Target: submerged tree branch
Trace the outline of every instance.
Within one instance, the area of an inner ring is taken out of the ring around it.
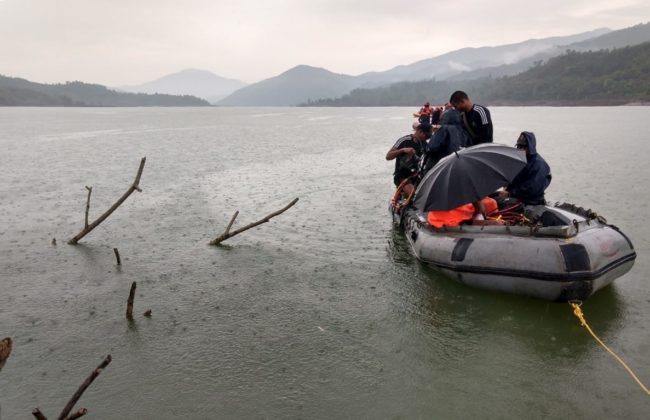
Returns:
[[[90,232],[107,218],[136,190],[140,192],[142,191],[139,186],[140,181],[146,160],[146,156],[141,159],[140,165],[135,180],[126,192],[104,213],[98,218],[90,224],[87,224],[87,220],[90,200],[90,196],[92,188],[85,187],[89,189],[86,211],[86,224],[83,230],[74,237],[68,241],[69,244],[76,245],[80,239],[81,239]]]
[[[87,201],[86,205],[85,214],[85,218],[84,229],[88,229],[89,224],[88,219],[89,221],[89,216],[90,200],[92,191],[92,187],[85,186],[85,187],[88,191]]]
[[[57,420],[64,420],[68,416],[70,412],[74,407],[77,402],[85,391],[103,370],[112,360],[111,356],[109,354],[97,368],[93,370],[93,371],[79,387],[68,402],[59,416]],[[81,410],[73,415],[77,415],[82,411],[86,411],[85,409],[81,409]],[[86,413],[84,412],[82,415]]]
[[[88,376],[73,395],[66,405],[57,419],[60,420],[72,420],[77,419],[87,414],[88,410],[85,408],[81,408],[74,413],[70,414],[75,405],[85,391],[103,370],[112,360],[111,356],[107,355],[100,365]],[[32,412],[32,415],[38,420],[47,420],[47,417],[41,412],[39,408],[35,408]]]
[[[32,415],[38,420],[48,420],[38,408],[36,408],[32,411]]]
[[[118,266],[121,265],[121,260],[120,255],[118,249],[119,248],[113,248],[114,253],[116,258],[116,261]]]
[[[133,309],[135,294],[136,288],[137,286],[135,281],[133,281],[131,286],[129,296],[127,301],[127,305],[126,316],[128,320],[133,320]]]
[[[295,199],[282,209],[276,211],[257,221],[247,225],[232,232],[229,232],[235,219],[239,213],[239,210],[234,214],[224,233],[209,243],[211,245],[218,245],[222,242],[236,235],[259,225],[268,222],[272,218],[284,212],[297,203],[299,199],[295,197]]]
[[[4,366],[12,350],[12,339],[9,337],[7,337],[1,340],[0,341],[0,369]]]

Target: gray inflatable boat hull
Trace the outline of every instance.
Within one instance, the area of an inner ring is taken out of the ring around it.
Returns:
[[[465,226],[437,229],[429,225],[423,215],[412,209],[406,210],[402,218],[396,218],[403,223],[406,236],[417,258],[461,283],[474,287],[555,301],[584,300],[597,291],[607,286],[632,268],[636,255],[631,241],[614,226],[606,224],[602,219],[591,219],[551,206],[535,206],[537,212],[550,211],[567,221],[567,225],[536,228],[521,226]]]

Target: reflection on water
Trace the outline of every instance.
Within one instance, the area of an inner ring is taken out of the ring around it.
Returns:
[[[32,406],[54,414],[105,354],[112,353],[113,361],[86,393],[81,402],[97,418],[507,418],[624,417],[637,418],[650,411],[650,404],[627,376],[580,327],[569,306],[473,289],[447,278],[417,261],[399,230],[393,228],[386,206],[392,192],[391,165],[383,156],[395,139],[409,131],[411,109],[258,109],[0,109],[0,256],[0,335],[14,338],[14,352],[0,374],[0,412],[3,419],[28,418]],[[542,155],[551,164],[554,178],[548,197],[592,207],[629,233],[639,256],[632,272],[585,302],[585,315],[596,332],[624,356],[642,378],[650,378],[647,333],[648,227],[636,223],[638,211],[647,205],[647,185],[642,182],[620,189],[621,182],[650,179],[646,160],[650,146],[636,125],[650,116],[648,108],[493,108],[497,139],[512,143],[521,129],[536,131]],[[142,189],[76,247],[64,244],[82,225],[86,185],[93,185],[91,217],[106,209],[132,180],[140,157],[148,156],[141,184]],[[221,233],[235,210],[240,210],[237,228],[283,206],[296,196],[301,200],[286,213],[215,248],[206,243]],[[132,325],[124,317],[130,282],[138,281]],[[119,247],[123,266],[116,267],[112,247]],[[607,119],[621,122],[614,128],[599,123]],[[146,309],[154,311],[151,319],[141,316]]]

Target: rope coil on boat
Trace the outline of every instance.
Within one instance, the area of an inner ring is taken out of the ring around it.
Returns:
[[[650,397],[650,391],[641,381],[628,365],[615,353],[596,335],[588,324],[581,309],[582,301],[576,300],[568,301],[569,305],[573,308],[573,312],[576,317],[580,320],[581,326],[585,327],[592,337],[613,357],[623,366],[636,382],[645,393]]]

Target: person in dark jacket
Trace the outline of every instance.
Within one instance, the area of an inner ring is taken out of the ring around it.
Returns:
[[[534,133],[525,131],[520,134],[515,147],[526,151],[527,164],[499,196],[506,197],[510,196],[518,199],[525,204],[534,205],[541,205],[545,204],[544,193],[546,189],[550,184],[552,178],[549,165],[537,152],[536,139]]]
[[[394,185],[399,186],[403,180],[408,179],[417,171],[420,158],[426,145],[426,141],[431,137],[432,131],[431,125],[425,124],[415,123],[413,127],[414,133],[399,138],[387,153],[386,156],[386,161],[395,160]],[[403,193],[409,196],[414,187],[411,181],[404,186]]]
[[[439,160],[457,151],[461,148],[471,146],[471,140],[464,128],[463,130],[461,113],[452,108],[444,112],[440,120],[440,127],[433,135],[426,146],[425,153],[425,163],[424,167],[426,171],[433,167]]]

